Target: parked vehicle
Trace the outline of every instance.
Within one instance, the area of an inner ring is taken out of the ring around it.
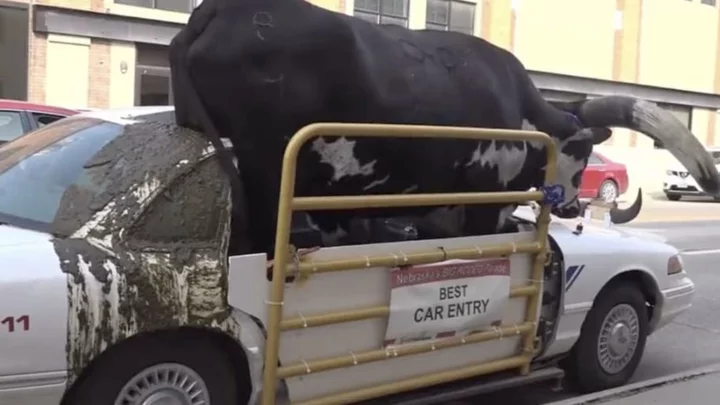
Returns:
[[[591,199],[598,198],[605,202],[612,202],[627,191],[628,187],[628,178],[627,169],[624,164],[618,163],[597,152],[593,152],[590,157],[588,164],[583,174],[580,189],[580,198],[584,198]]]
[[[68,116],[76,114],[77,111],[69,109],[13,100],[0,99],[0,144],[10,141],[26,133]]]
[[[415,240],[292,251],[281,235],[271,274],[266,253],[232,254],[230,184],[205,136],[174,125],[172,106],[87,112],[54,123],[0,147],[0,308],[0,404],[13,405],[161,404],[275,404],[276,392],[285,391],[293,403],[346,403],[382,397],[391,402],[414,395],[441,397],[468,390],[466,378],[514,370],[527,377],[518,383],[563,377],[563,366],[577,389],[592,391],[625,384],[636,369],[649,334],[654,333],[690,307],[694,289],[676,249],[649,233],[588,225],[577,230],[577,220],[551,219],[548,230],[528,206],[517,208],[513,217],[523,225],[518,233],[433,240]],[[278,230],[288,230],[292,202],[280,204]],[[331,202],[322,197],[294,201],[307,207]],[[284,188],[280,196],[292,198],[292,188]],[[477,378],[476,385],[491,383]]]
[[[707,194],[689,174],[686,168],[677,161],[666,170],[666,177],[663,186],[663,190],[668,200],[674,201],[678,201],[684,196],[707,196]],[[720,147],[716,147],[707,149],[716,162],[716,167],[720,168]]]

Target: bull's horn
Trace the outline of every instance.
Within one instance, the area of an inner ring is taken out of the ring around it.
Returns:
[[[661,144],[686,167],[690,174],[707,193],[716,196],[720,196],[720,177],[711,156],[697,138],[671,113],[650,102],[629,97],[619,96],[608,96],[586,100],[578,110],[578,115],[585,127],[622,127],[643,133],[657,141]]]
[[[639,189],[636,199],[631,206],[625,209],[621,209],[617,207],[612,208],[609,213],[610,215],[611,222],[615,224],[622,224],[627,223],[631,221],[637,217],[642,207],[642,191],[643,190]]]

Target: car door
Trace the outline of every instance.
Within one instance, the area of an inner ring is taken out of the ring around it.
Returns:
[[[66,359],[67,291],[67,277],[60,269],[60,264],[53,247],[50,235],[16,228],[0,224],[0,255],[3,263],[0,269],[0,403],[4,404],[3,397],[7,393],[4,389],[16,386],[29,386],[40,383],[37,378],[38,373],[56,372],[61,377],[65,375]]]
[[[21,136],[30,130],[30,125],[24,112],[16,110],[0,110],[0,145],[13,140]]]
[[[590,157],[586,168],[582,176],[580,188],[580,198],[595,198],[598,194],[598,190],[605,177],[606,165],[594,152]]]

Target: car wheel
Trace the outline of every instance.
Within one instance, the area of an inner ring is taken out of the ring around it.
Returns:
[[[102,358],[92,366],[92,370],[69,393],[69,397],[64,403],[72,405],[95,405],[99,404],[130,405],[155,405],[166,404],[189,405],[221,405],[238,404],[249,395],[247,384],[238,384],[235,368],[227,354],[209,338],[197,337],[186,338],[179,335],[172,339],[144,338]]]
[[[565,364],[567,376],[573,387],[583,393],[593,392],[625,385],[635,372],[643,353],[648,333],[648,312],[643,294],[634,284],[618,284],[606,286],[596,299],[581,328],[581,334]]]
[[[667,199],[671,201],[679,201],[681,198],[681,196],[676,194],[666,194]]]
[[[605,180],[601,185],[598,192],[598,197],[605,202],[610,203],[616,200],[618,196],[618,188],[616,184],[611,180]]]

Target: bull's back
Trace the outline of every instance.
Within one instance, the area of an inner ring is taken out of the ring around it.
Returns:
[[[422,124],[506,128],[518,128],[522,121],[519,113],[517,82],[513,76],[514,69],[509,68],[515,56],[482,39],[458,33],[432,30],[409,30],[395,25],[375,25],[359,19],[342,16],[353,33],[356,63],[362,72],[362,84],[373,90],[371,94],[378,108],[388,112],[388,116],[383,118],[396,122]]]

